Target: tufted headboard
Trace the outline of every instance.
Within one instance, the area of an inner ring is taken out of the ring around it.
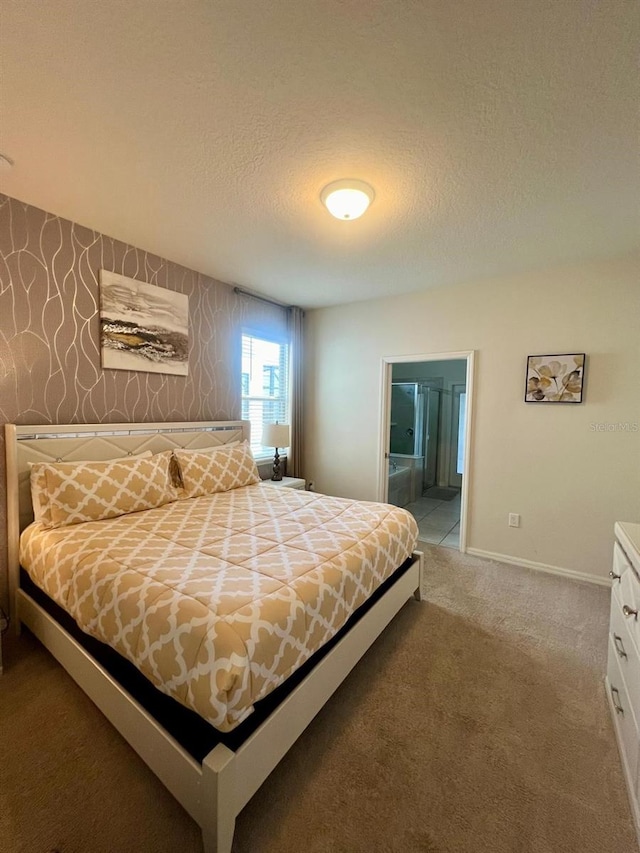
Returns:
[[[223,422],[203,422],[81,425],[5,425],[7,472],[8,581],[11,611],[15,606],[15,594],[19,585],[19,539],[21,531],[33,520],[29,480],[30,473],[29,462],[59,462],[107,460],[148,450],[155,453],[176,448],[199,448],[216,446],[239,440],[250,440],[250,425],[248,421],[227,421]]]

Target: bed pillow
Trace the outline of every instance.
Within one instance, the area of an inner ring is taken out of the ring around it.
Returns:
[[[247,441],[242,443],[225,445],[215,448],[210,448],[205,451],[189,450],[173,450],[174,456],[178,463],[185,497],[195,497],[223,492],[240,487],[260,483],[260,478],[256,464]]]
[[[186,454],[191,453],[205,453],[203,454],[218,452],[240,444],[240,441],[236,440],[225,444],[200,448],[180,448],[180,453]],[[172,456],[171,473],[173,485],[181,492],[181,497],[187,497],[182,493],[183,487],[180,465],[174,453]]]
[[[45,527],[59,527],[83,522],[112,518],[132,512],[158,507],[177,499],[177,494],[171,482],[169,470],[171,451],[166,451],[147,457],[126,457],[120,460],[58,463],[37,463],[32,466],[31,475],[32,483],[36,483],[40,512],[39,520]]]
[[[47,526],[51,526],[51,516],[45,470],[42,463],[37,463],[29,462],[30,476],[30,487],[31,497],[34,519],[37,522],[41,522]],[[117,457],[107,461],[113,461],[131,458],[149,458],[153,455],[151,450],[147,450],[139,453],[130,453],[125,456]],[[84,464],[90,460],[73,460],[72,464]]]

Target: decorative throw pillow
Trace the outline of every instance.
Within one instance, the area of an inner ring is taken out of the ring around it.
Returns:
[[[239,444],[231,444],[208,449],[204,452],[189,450],[173,450],[174,455],[179,465],[185,497],[195,497],[227,491],[243,486],[259,483],[260,479],[257,467],[247,441]]]
[[[49,528],[52,524],[48,492],[47,487],[45,470],[42,463],[35,463],[29,462],[30,474],[30,486],[32,503],[34,518],[35,522],[41,522]],[[149,458],[153,455],[151,451],[147,450],[139,453],[127,454],[126,456],[118,457],[107,461],[114,461],[123,459],[138,458]],[[74,460],[70,464],[85,464],[88,460]]]
[[[41,508],[40,522],[50,528],[115,517],[128,513],[161,506],[177,498],[176,492],[171,483],[169,471],[170,450],[144,458],[127,457],[123,459],[105,462],[37,463],[32,466],[31,478],[39,485],[45,483],[40,495]],[[46,505],[42,509],[43,495],[46,495]]]

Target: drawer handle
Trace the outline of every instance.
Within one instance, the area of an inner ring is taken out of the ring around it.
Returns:
[[[617,652],[620,658],[626,658],[628,657],[623,645],[622,638],[615,634],[613,636],[614,640],[614,644]]]
[[[621,575],[611,570],[610,572],[609,570],[609,575],[613,580],[617,580],[620,581],[621,577]]]
[[[611,694],[613,703],[616,713],[624,715],[624,710],[619,700],[619,693],[618,689],[612,686],[611,689]]]
[[[637,621],[638,615],[638,610],[630,608],[629,606],[625,604],[622,609],[624,616],[627,617],[633,616]]]

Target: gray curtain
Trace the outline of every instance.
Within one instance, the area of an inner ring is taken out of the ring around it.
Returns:
[[[304,312],[300,307],[292,306],[289,310],[289,336],[291,348],[290,362],[291,378],[291,446],[288,452],[287,465],[287,476],[302,477],[303,457],[303,439],[304,435],[303,422],[303,378],[304,366],[303,362],[304,344]]]

